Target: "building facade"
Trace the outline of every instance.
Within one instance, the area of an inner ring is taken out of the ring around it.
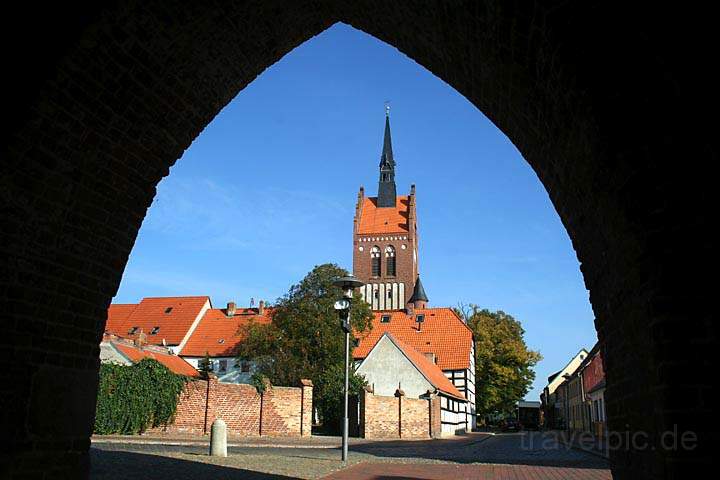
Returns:
[[[588,351],[582,348],[561,370],[553,374],[548,377],[548,382],[541,395],[541,400],[544,420],[546,428],[557,429],[563,429],[567,427],[568,413],[568,393],[565,383],[568,378],[577,370],[588,355]]]
[[[599,343],[594,346],[585,362],[581,368],[582,383],[585,396],[584,400],[589,410],[589,422],[590,432],[599,438],[605,438],[607,435],[607,428],[604,396],[605,386],[605,375]]]
[[[399,390],[407,399],[427,399],[432,395],[438,395],[440,402],[441,435],[453,435],[467,431],[469,427],[467,423],[468,401],[466,397],[435,363],[430,355],[424,355],[406,343],[394,337],[391,333],[385,332],[362,361],[357,369],[357,373],[365,377],[373,394],[388,397],[396,396]]]

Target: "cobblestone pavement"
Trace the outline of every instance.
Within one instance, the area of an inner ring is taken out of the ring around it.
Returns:
[[[95,480],[138,479],[230,479],[234,478],[251,479],[319,478],[335,472],[331,479],[452,478],[527,479],[610,479],[610,474],[606,459],[564,446],[539,433],[514,433],[491,436],[484,434],[474,434],[447,440],[375,442],[351,445],[349,468],[343,469],[337,448],[230,447],[228,458],[207,457],[207,448],[195,445],[180,445],[94,443],[91,452],[92,471],[91,478]]]

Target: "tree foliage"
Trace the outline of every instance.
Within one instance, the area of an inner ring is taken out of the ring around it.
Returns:
[[[95,434],[138,434],[149,428],[167,424],[171,421],[176,409],[179,396],[188,378],[174,373],[154,359],[144,359],[136,364],[129,366],[113,364],[101,364],[94,430]]]
[[[344,412],[344,363],[337,363],[332,365],[321,374],[315,385],[315,389],[318,393],[313,396],[315,404],[318,408],[319,414],[323,421],[325,429],[330,432],[335,432],[340,431],[342,424],[340,423]],[[365,386],[368,384],[364,377],[355,373],[351,364],[350,368],[349,385],[349,396],[356,396],[360,394]]]
[[[199,360],[198,365],[198,370],[202,378],[206,379],[210,378],[210,376],[213,370],[212,361],[208,351],[206,351],[205,356]]]
[[[527,394],[535,377],[534,367],[542,358],[539,352],[530,350],[524,340],[524,330],[519,321],[502,311],[492,312],[474,305],[465,306],[461,304],[457,311],[465,320],[474,333],[475,341],[476,375],[476,408],[479,415],[510,412],[518,401]]]
[[[241,333],[247,338],[238,349],[238,360],[253,360],[259,372],[266,376],[275,385],[297,385],[300,380],[306,378],[313,381],[315,403],[324,422],[331,422],[332,408],[325,406],[329,398],[325,391],[326,385],[331,385],[324,375],[340,365],[344,365],[344,333],[341,328],[338,312],[333,308],[334,302],[342,296],[343,292],[332,284],[334,279],[348,275],[347,271],[333,264],[323,264],[314,268],[300,283],[292,286],[287,294],[278,300],[273,310],[273,321],[269,324],[250,323]],[[364,331],[371,327],[372,313],[367,303],[354,296],[351,301],[351,325],[355,331]]]

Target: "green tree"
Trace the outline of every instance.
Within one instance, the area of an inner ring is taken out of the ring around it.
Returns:
[[[205,355],[198,363],[198,370],[202,378],[208,379],[213,370],[212,365],[212,361],[210,356],[207,350]]]
[[[347,271],[333,264],[323,264],[314,268],[299,284],[292,286],[287,294],[274,305],[271,324],[250,323],[241,332],[246,338],[239,348],[238,360],[254,360],[259,372],[264,375],[275,385],[296,385],[302,378],[313,380],[315,402],[324,424],[334,426],[336,418],[342,417],[342,409],[336,412],[330,401],[333,382],[328,381],[327,372],[333,372],[340,366],[344,365],[344,333],[341,328],[338,312],[333,308],[334,302],[342,296],[343,292],[332,284],[334,279],[348,275]],[[355,331],[365,331],[371,327],[372,312],[366,302],[356,296],[351,299],[351,325]]]
[[[512,411],[517,401],[522,399],[528,392],[535,377],[534,367],[542,358],[541,353],[529,349],[524,340],[524,330],[518,320],[502,311],[491,312],[487,309],[481,309],[476,305],[461,305],[456,310],[465,320],[474,333],[475,341],[476,375],[476,408],[479,415],[495,413],[504,413]]]
[[[330,432],[339,432],[343,426],[341,422],[344,411],[344,362],[332,365],[321,374],[315,385],[315,390],[319,393],[313,396],[316,405],[320,416],[322,418],[325,429]],[[355,373],[352,364],[350,368],[349,387],[349,396],[358,396],[362,391],[364,387],[368,384],[364,377]]]

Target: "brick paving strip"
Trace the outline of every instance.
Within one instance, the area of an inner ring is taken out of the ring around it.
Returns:
[[[401,480],[444,480],[453,478],[493,480],[551,480],[562,479],[585,480],[612,480],[611,472],[606,469],[569,468],[559,467],[514,465],[499,465],[485,464],[481,465],[455,464],[414,464],[362,463],[331,474],[322,479],[327,480],[390,480],[394,478]]]

